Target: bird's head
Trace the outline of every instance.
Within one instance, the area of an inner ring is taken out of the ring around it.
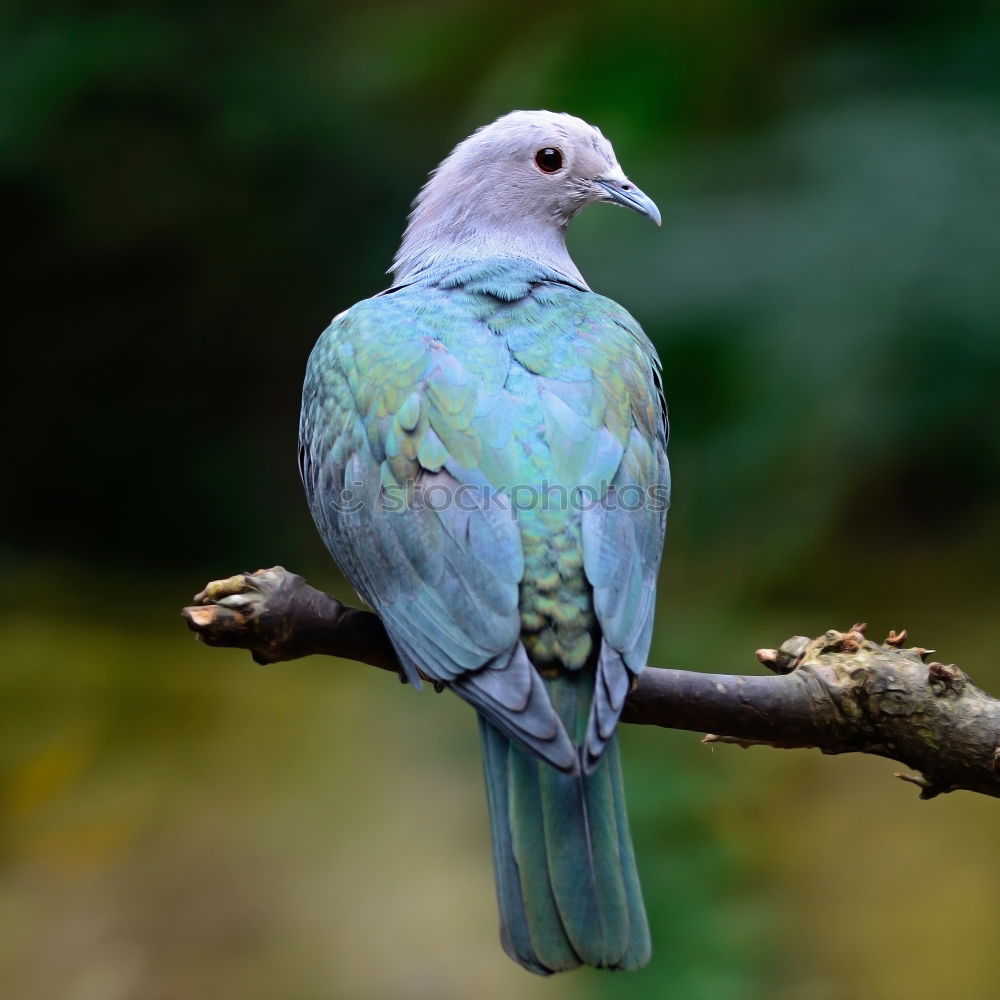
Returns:
[[[567,271],[564,233],[571,219],[585,206],[602,201],[628,207],[660,225],[660,214],[654,202],[629,180],[618,163],[612,146],[597,128],[572,115],[544,111],[514,111],[481,128],[460,143],[434,171],[416,199],[395,267],[398,276],[416,272],[441,257],[506,252],[532,257]]]

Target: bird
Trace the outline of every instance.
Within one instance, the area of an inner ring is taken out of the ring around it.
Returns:
[[[478,713],[503,950],[521,966],[542,976],[586,965],[611,969],[637,969],[650,961],[650,936],[626,814],[616,726],[631,685],[647,661],[669,497],[668,428],[659,356],[637,322],[621,305],[592,291],[566,250],[566,227],[581,209],[598,201],[626,207],[661,225],[656,204],[625,176],[610,143],[597,128],[570,114],[539,111],[511,111],[462,140],[431,174],[417,196],[391,270],[391,286],[337,315],[312,349],[305,376],[299,438],[300,470],[312,516],[330,553],[360,597],[381,616],[407,680],[418,688],[425,679],[469,702]]]

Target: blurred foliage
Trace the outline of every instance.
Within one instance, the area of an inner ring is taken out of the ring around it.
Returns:
[[[739,670],[753,648],[869,615],[911,630],[990,686],[1000,540],[1000,280],[1000,13],[988,3],[726,0],[672,3],[374,2],[369,5],[9,2],[0,13],[0,190],[10,251],[5,262],[9,318],[3,560],[7,564],[0,753],[0,974],[13,1000],[468,996],[674,996],[692,1000],[993,997],[1000,991],[1000,956],[991,937],[994,803],[959,799],[918,804],[879,761],[817,761],[811,756],[703,750],[687,735],[632,730],[624,735],[631,809],[657,949],[652,967],[629,977],[584,973],[542,983],[513,968],[497,947],[474,728],[460,704],[410,693],[366,672],[315,661],[255,672],[239,654],[204,653],[188,644],[173,617],[179,600],[207,577],[279,562],[341,588],[310,526],[294,467],[298,395],[306,354],[330,315],[381,287],[411,199],[429,169],[471,129],[516,106],[566,109],[603,127],[626,169],[664,210],[662,233],[626,213],[595,207],[574,223],[569,242],[591,285],[628,305],[660,347],[671,408],[675,494],[654,663]],[[947,926],[947,948],[912,947]]]

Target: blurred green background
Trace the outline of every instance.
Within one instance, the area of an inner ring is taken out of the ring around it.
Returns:
[[[663,231],[605,206],[587,211],[570,230],[573,253],[592,286],[628,305],[660,348],[671,409],[675,492],[652,663],[724,671],[754,670],[753,648],[867,618],[877,634],[893,625],[996,691],[1000,532],[1000,13],[991,3],[728,0],[668,3],[314,3],[9,3],[0,14],[0,194],[5,222],[7,320],[0,761],[0,984],[7,1000],[325,1000],[329,998],[678,998],[682,1000],[991,1000],[1000,994],[998,804],[963,794],[921,803],[884,760],[700,747],[695,735],[625,728],[625,764],[637,849],[653,926],[655,959],[643,973],[532,978],[509,962],[498,947],[476,726],[455,698],[417,695],[376,671],[315,659],[258,670],[244,654],[197,647],[176,612],[207,579],[279,562],[348,597],[311,526],[294,467],[298,396],[306,355],[331,315],[381,288],[411,200],[429,169],[471,129],[515,107],[546,107],[587,117],[612,139],[625,169],[662,207]]]

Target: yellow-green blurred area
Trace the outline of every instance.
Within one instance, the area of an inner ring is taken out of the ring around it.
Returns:
[[[196,646],[177,611],[206,580],[279,562],[349,598],[309,521],[295,467],[298,392],[307,353],[331,315],[381,288],[412,197],[428,172],[471,129],[515,107],[566,109],[602,127],[631,177],[660,204],[663,230],[603,205],[587,211],[570,230],[571,249],[592,286],[626,304],[658,344],[671,411],[675,488],[652,663],[693,669],[755,671],[754,648],[868,618],[875,633],[898,627],[1000,691],[1000,392],[1000,18],[995,4],[763,0],[660,3],[386,2],[358,3],[7,3],[0,15],[0,182],[5,236],[4,468],[0,679],[0,994],[7,1000],[331,1000],[342,998],[676,998],[680,1000],[990,1000],[1000,995],[1000,804],[962,793],[921,803],[885,760],[699,745],[697,735],[622,727],[634,836],[654,934],[654,962],[640,974],[583,972],[541,981],[509,963],[499,948],[476,728],[470,710],[449,695],[416,694],[379,671],[321,658],[257,669],[246,654]]]

